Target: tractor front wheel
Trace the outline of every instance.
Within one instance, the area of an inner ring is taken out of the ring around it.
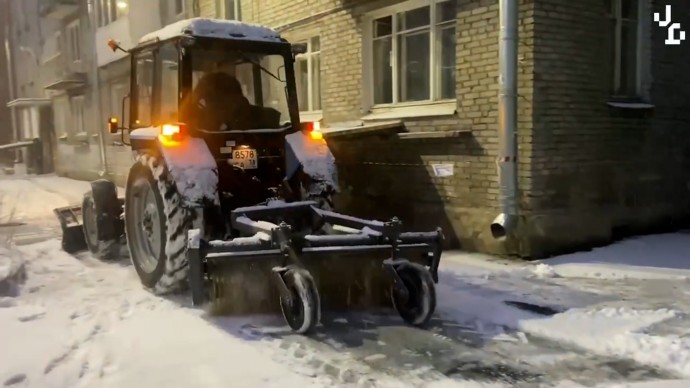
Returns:
[[[316,326],[320,318],[320,297],[315,283],[311,275],[305,269],[297,268],[292,268],[285,272],[283,279],[287,288],[291,294],[291,302],[281,297],[280,302],[281,309],[284,319],[293,331],[299,334],[305,334],[311,332]]]
[[[395,269],[398,275],[408,292],[406,298],[401,297],[394,287],[391,289],[392,301],[395,309],[405,322],[414,326],[421,327],[427,324],[431,318],[436,308],[436,295],[434,281],[429,271],[422,265],[415,263],[407,263]]]

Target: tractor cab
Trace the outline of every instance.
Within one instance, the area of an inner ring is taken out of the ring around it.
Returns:
[[[218,165],[219,193],[226,193],[234,199],[231,207],[253,203],[259,198],[266,196],[266,190],[277,187],[286,175],[286,135],[302,130],[307,131],[300,123],[293,65],[295,55],[303,52],[304,46],[290,44],[273,30],[240,22],[197,18],[181,21],[143,37],[137,46],[127,51],[131,57],[131,79],[128,117],[123,117],[133,150],[149,148],[151,140],[155,139],[165,147],[175,147],[187,137],[203,139]],[[111,130],[117,131],[119,119],[110,119]],[[109,43],[114,50],[121,49],[116,43]]]

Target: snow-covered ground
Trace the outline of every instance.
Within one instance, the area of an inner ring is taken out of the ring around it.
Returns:
[[[250,387],[368,386],[387,387],[557,386],[690,387],[690,282],[689,235],[684,233],[640,237],[588,252],[562,256],[536,263],[513,262],[487,256],[453,252],[444,255],[438,293],[437,315],[428,331],[403,326],[395,314],[324,314],[322,327],[311,337],[292,335],[277,317],[209,318],[201,310],[189,307],[188,300],[157,298],[141,288],[127,258],[113,263],[103,263],[85,254],[69,255],[61,250],[52,208],[79,203],[88,183],[50,176],[34,177],[0,177],[0,226],[1,241],[42,230],[42,235],[15,245],[0,245],[0,384],[13,387],[212,387],[219,386]],[[19,272],[20,289],[2,288],[2,278]]]

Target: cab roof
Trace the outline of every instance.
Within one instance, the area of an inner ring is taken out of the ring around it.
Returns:
[[[166,26],[161,29],[154,31],[143,36],[139,41],[139,45],[153,41],[163,41],[177,37],[186,36],[204,37],[239,40],[250,40],[257,41],[281,43],[285,42],[278,32],[274,30],[260,25],[230,20],[202,18],[192,18],[179,21]]]

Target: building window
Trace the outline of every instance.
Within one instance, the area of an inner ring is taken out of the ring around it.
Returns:
[[[55,39],[57,47],[58,53],[63,54],[63,56],[65,52],[64,41],[62,34],[59,30],[55,34]]]
[[[610,61],[612,65],[610,77],[610,87],[612,95],[622,97],[637,97],[640,93],[639,70],[639,47],[640,43],[639,34],[640,21],[639,14],[639,0],[606,0],[610,32]]]
[[[241,0],[217,0],[217,17],[232,20],[242,20],[241,7]]]
[[[322,107],[321,93],[320,58],[320,41],[319,37],[314,37],[307,42],[307,52],[296,57],[295,69],[298,99],[301,112],[310,112],[321,111]]]
[[[455,34],[457,13],[456,0],[427,0],[425,1],[409,1],[392,7],[390,11],[378,12],[372,16],[369,24],[370,32],[371,63],[369,71],[372,82],[372,101],[374,105],[427,101],[449,100],[455,98],[455,69],[456,57],[455,52],[456,38]]]
[[[72,62],[80,61],[82,59],[81,54],[81,38],[80,21],[78,20],[68,25],[66,30],[69,48],[69,57]]]
[[[173,0],[174,2],[174,14],[178,16],[182,14],[184,11],[184,0]]]
[[[97,0],[98,7],[97,8],[97,15],[100,28],[101,27],[105,26],[115,21],[119,18],[128,15],[129,5],[129,0]]]
[[[75,135],[82,135],[86,134],[85,123],[85,99],[83,95],[79,96],[72,97],[70,103],[71,107],[72,121],[72,133]]]

